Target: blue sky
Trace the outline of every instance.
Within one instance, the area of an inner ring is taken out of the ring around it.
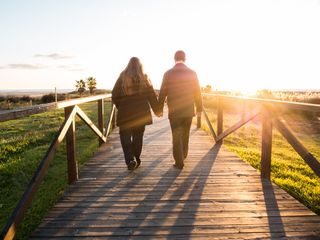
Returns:
[[[97,78],[99,88],[112,88],[120,72],[126,65],[132,55],[140,58],[155,87],[160,87],[164,71],[173,66],[173,55],[176,50],[183,49],[187,54],[187,65],[197,71],[202,86],[209,84],[215,89],[251,91],[256,89],[269,88],[273,89],[294,88],[320,89],[320,0],[314,0],[176,0],[70,0],[66,1],[14,0],[0,0],[0,89],[42,88],[74,88],[75,80],[92,76]]]

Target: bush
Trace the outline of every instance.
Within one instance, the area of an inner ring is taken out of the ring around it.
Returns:
[[[51,93],[49,94],[43,95],[41,99],[41,102],[44,103],[48,103],[55,102],[55,94]],[[57,101],[62,101],[67,99],[68,95],[69,94],[57,94]]]
[[[44,103],[50,103],[55,101],[55,95],[52,93],[44,95],[41,97],[41,102]]]
[[[8,102],[14,103],[18,103],[20,99],[19,97],[12,96],[8,96],[7,99]]]
[[[26,96],[22,96],[20,99],[20,101],[29,102],[34,99],[30,98],[32,97]]]

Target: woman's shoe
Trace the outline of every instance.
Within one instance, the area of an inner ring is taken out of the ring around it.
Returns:
[[[133,160],[129,162],[127,166],[128,168],[128,170],[134,170],[136,167],[136,161]]]

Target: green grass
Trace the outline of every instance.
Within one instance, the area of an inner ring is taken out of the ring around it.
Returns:
[[[16,120],[0,123],[0,226],[2,230],[8,218],[18,202],[26,188],[39,163],[44,156],[64,119],[64,113],[62,109],[48,112],[31,116]],[[22,223],[19,228],[16,239],[26,239],[39,224],[47,212],[56,202],[60,198],[67,186],[67,167],[65,145],[65,140],[61,144],[45,178],[34,199],[31,206],[28,210]],[[80,167],[91,157],[98,146],[98,139],[94,134],[81,120],[77,119],[76,128],[76,155],[79,167]],[[97,124],[97,103],[88,103],[80,106],[95,124]],[[105,103],[105,115],[109,114],[110,104]]]
[[[271,180],[309,208],[320,216],[320,179],[296,152],[275,128],[273,128],[272,156],[271,169]],[[230,150],[257,169],[260,170],[261,147],[261,124],[258,118],[252,122],[250,122],[224,139],[224,145]],[[320,158],[320,131],[301,113],[291,113],[283,115],[290,128],[307,149],[319,160]],[[240,115],[229,113],[224,113],[224,129],[226,129],[235,123],[240,119]],[[210,105],[205,105],[212,125],[216,130],[216,110]],[[205,123],[203,127],[208,133],[209,130]]]

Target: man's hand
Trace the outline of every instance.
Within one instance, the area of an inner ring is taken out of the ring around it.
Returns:
[[[198,112],[196,113],[197,117],[201,117],[202,113],[203,112]]]

